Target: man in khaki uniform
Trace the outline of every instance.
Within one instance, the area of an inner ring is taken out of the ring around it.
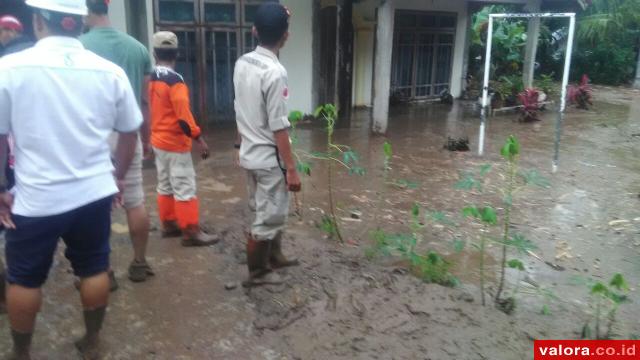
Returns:
[[[271,270],[299,264],[296,260],[289,260],[282,254],[281,241],[288,213],[289,199],[289,191],[300,192],[301,184],[292,155],[288,131],[289,126],[287,104],[288,95],[287,72],[278,59],[278,53],[288,39],[289,11],[278,3],[266,3],[261,5],[256,14],[254,32],[260,44],[255,51],[245,55],[237,61],[234,74],[235,100],[236,117],[240,142],[235,146],[240,149],[239,158],[240,165],[247,170],[248,178],[249,205],[254,217],[247,243],[247,260],[249,271],[249,280],[244,283],[246,287],[267,284],[278,284],[283,282],[282,278]]]

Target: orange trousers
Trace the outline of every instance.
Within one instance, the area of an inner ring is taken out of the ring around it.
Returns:
[[[190,226],[199,225],[199,202],[197,198],[194,198],[188,201],[176,201],[172,195],[164,195],[158,194],[157,199],[159,215],[161,222],[177,221],[178,225],[181,229],[185,229]]]

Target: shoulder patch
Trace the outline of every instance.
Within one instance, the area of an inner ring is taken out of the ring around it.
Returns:
[[[240,59],[246,62],[263,70],[267,70],[268,68],[268,66],[259,60],[247,55],[245,55],[240,58]]]
[[[165,82],[167,85],[172,86],[179,83],[184,83],[184,80],[182,76],[176,72],[166,68],[155,68],[151,75],[151,81],[158,81]]]

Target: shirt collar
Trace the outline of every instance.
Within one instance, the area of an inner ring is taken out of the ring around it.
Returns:
[[[267,56],[277,61],[279,61],[278,56],[270,50],[261,46],[257,46],[256,51],[259,54]]]
[[[42,39],[37,42],[35,46],[39,48],[57,48],[61,47],[79,49],[84,49],[83,45],[78,39],[70,37],[56,36],[49,36]]]

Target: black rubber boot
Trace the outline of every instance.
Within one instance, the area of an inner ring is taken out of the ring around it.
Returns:
[[[270,242],[272,242],[270,254],[270,264],[273,269],[275,269],[293,266],[299,266],[299,261],[295,258],[287,258],[282,252],[282,245],[281,240],[282,236],[280,235]]]
[[[99,350],[99,335],[104,319],[106,312],[106,305],[97,309],[91,310],[86,310],[83,312],[86,331],[86,335],[75,343],[76,347],[79,351],[85,360],[90,360],[99,359],[100,355]]]
[[[20,333],[14,330],[11,331],[13,342],[13,354],[8,359],[15,360],[30,360],[30,350],[32,337],[32,333]]]
[[[256,241],[251,235],[247,235],[247,243],[246,247],[247,253],[247,262],[249,273],[249,279],[243,283],[243,287],[252,287],[264,285],[279,285],[284,283],[285,281],[282,277],[272,271],[269,265],[270,259],[271,241]]]
[[[6,313],[6,277],[4,268],[3,265],[1,269],[0,267],[0,314]],[[0,266],[2,265],[1,263]]]

